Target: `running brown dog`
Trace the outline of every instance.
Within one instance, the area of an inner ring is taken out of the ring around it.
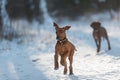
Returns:
[[[97,48],[97,52],[99,52],[101,47],[101,39],[102,37],[106,39],[108,44],[108,50],[112,49],[111,48],[110,43],[109,41],[107,32],[105,28],[101,26],[101,23],[99,22],[92,22],[90,26],[93,28],[93,37],[95,41]]]
[[[66,58],[68,57],[70,63],[69,70],[69,74],[72,75],[73,73],[73,66],[72,68],[73,59],[74,51],[76,50],[74,45],[70,42],[68,40],[66,36],[66,35],[65,31],[69,29],[71,26],[66,26],[61,28],[55,23],[53,23],[53,25],[55,28],[56,32],[56,36],[57,42],[55,48],[54,63],[54,68],[56,71],[59,67],[58,61],[58,57],[60,54],[61,58],[60,62],[63,67],[64,65],[64,72],[62,73],[67,74],[67,65]]]

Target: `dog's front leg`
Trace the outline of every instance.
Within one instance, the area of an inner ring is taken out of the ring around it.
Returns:
[[[98,44],[98,48],[97,52],[99,52],[101,47],[101,39],[100,38]]]
[[[98,40],[94,38],[95,43],[97,48],[97,52],[99,52],[99,45]]]
[[[55,51],[54,60],[54,68],[56,71],[59,67],[58,60],[58,53],[59,52]]]

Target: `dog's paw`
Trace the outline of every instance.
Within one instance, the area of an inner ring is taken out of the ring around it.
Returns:
[[[108,50],[111,50],[111,47],[109,47]]]
[[[54,70],[58,70],[60,68],[57,67],[55,68],[54,69]]]
[[[74,73],[69,73],[69,75],[74,75]]]

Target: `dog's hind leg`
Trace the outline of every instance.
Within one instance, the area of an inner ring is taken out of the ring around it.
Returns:
[[[111,50],[110,42],[108,36],[106,29],[105,32],[104,37],[107,41],[108,46],[108,50]]]
[[[105,40],[107,40],[108,46],[108,50],[111,50],[110,42],[108,38]]]

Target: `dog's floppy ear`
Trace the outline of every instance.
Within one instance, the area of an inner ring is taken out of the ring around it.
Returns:
[[[59,28],[57,24],[54,22],[53,25],[55,28],[55,29]]]
[[[65,26],[64,29],[67,30],[72,27],[70,26]]]
[[[92,22],[90,26],[93,28],[99,28],[101,25],[101,23],[99,22]]]

